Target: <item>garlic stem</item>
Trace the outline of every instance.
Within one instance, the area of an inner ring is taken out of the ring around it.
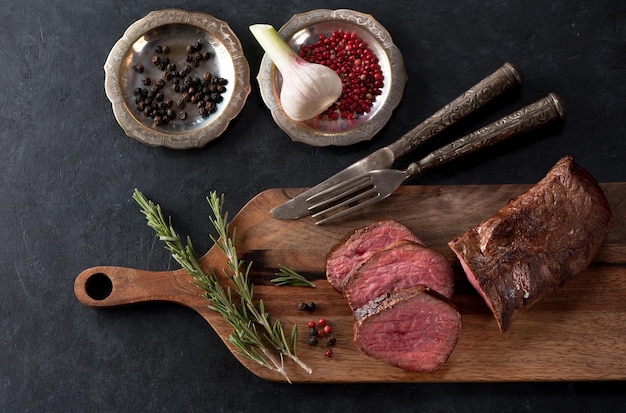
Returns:
[[[338,99],[342,91],[342,83],[338,73],[325,66],[307,62],[299,56],[280,36],[273,26],[265,24],[256,24],[249,27],[252,33],[282,75],[283,82],[280,94],[280,103],[286,115],[297,121],[307,120],[324,111]]]

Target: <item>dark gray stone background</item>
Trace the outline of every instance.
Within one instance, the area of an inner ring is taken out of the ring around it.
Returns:
[[[436,170],[409,184],[473,184],[536,183],[560,157],[570,153],[601,182],[625,181],[626,119],[626,4],[620,0],[542,1],[360,0],[311,2],[278,0],[270,2],[214,1],[5,1],[0,7],[0,165],[0,274],[0,410],[5,412],[268,411],[411,411],[434,412],[626,411],[624,383],[524,383],[287,385],[262,381],[243,368],[202,318],[184,307],[166,304],[147,304],[112,310],[91,310],[75,300],[72,281],[82,270],[97,265],[115,265],[154,270],[177,268],[146,224],[131,196],[135,187],[163,206],[183,235],[190,235],[201,253],[209,248],[206,196],[211,189],[226,194],[226,208],[234,214],[252,197],[266,188],[311,186],[346,165],[391,142],[508,60],[520,66],[526,75],[522,91],[456,129],[463,133],[555,91],[565,100],[568,112],[564,124]],[[294,13],[340,6],[370,13],[388,29],[404,57],[409,79],[403,100],[386,127],[370,142],[343,148],[317,148],[293,142],[274,124],[259,95],[255,78],[263,53],[247,29],[250,24],[265,22],[280,28]],[[240,39],[251,67],[253,90],[241,114],[220,138],[199,150],[179,151],[148,147],[126,136],[116,122],[104,91],[104,63],[109,51],[130,24],[154,10],[170,7],[207,12],[229,23]]]

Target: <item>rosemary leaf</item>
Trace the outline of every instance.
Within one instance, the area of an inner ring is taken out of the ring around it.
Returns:
[[[297,326],[298,325],[294,324],[292,330],[290,338],[290,346],[293,350],[294,354],[297,354]]]
[[[315,284],[307,279],[303,276],[295,271],[279,263],[279,271],[275,274],[277,278],[274,278],[270,281],[279,286],[287,286],[285,285],[294,286],[311,287],[315,287]]]

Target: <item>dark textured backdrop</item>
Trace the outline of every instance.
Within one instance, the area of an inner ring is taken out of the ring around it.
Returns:
[[[385,384],[381,385],[289,385],[264,382],[238,364],[204,320],[191,311],[175,305],[153,304],[103,311],[89,309],[74,299],[73,280],[82,269],[101,264],[160,270],[175,266],[151,232],[130,196],[135,186],[165,207],[183,234],[190,234],[200,252],[209,248],[206,195],[210,189],[225,193],[228,211],[236,212],[252,197],[266,188],[309,186],[355,160],[392,141],[507,60],[519,65],[526,75],[522,92],[475,120],[481,124],[554,91],[563,97],[568,113],[564,124],[425,175],[419,183],[448,184],[535,183],[562,155],[571,154],[601,182],[626,181],[624,154],[626,150],[626,4],[620,0],[545,1],[353,0],[339,3],[278,0],[271,2],[213,1],[77,1],[7,0],[0,9],[0,241],[0,411],[76,411],[381,411],[463,412],[468,411],[626,411],[624,383]],[[344,148],[316,148],[292,142],[275,125],[260,98],[255,78],[262,53],[246,27],[263,21],[279,27],[293,14],[313,9],[342,7],[370,13],[387,28],[404,56],[409,79],[404,97],[389,123],[373,141]],[[125,29],[150,11],[169,7],[207,12],[229,23],[241,40],[252,70],[253,90],[241,114],[224,135],[200,150],[180,151],[147,147],[125,136],[115,120],[104,92],[104,63],[108,53]]]

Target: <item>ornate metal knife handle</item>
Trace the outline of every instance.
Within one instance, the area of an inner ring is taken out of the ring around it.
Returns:
[[[503,141],[511,137],[525,133],[557,120],[561,120],[565,114],[564,104],[556,94],[552,93],[547,96],[505,117],[452,142],[444,147],[434,151],[420,161],[410,164],[406,172],[411,175],[416,175],[427,169],[455,160],[463,156]]]
[[[388,146],[396,158],[412,151],[432,137],[436,135],[449,126],[502,95],[506,92],[521,85],[523,76],[519,68],[512,64],[507,62],[500,68],[485,78],[404,135],[402,138]]]

